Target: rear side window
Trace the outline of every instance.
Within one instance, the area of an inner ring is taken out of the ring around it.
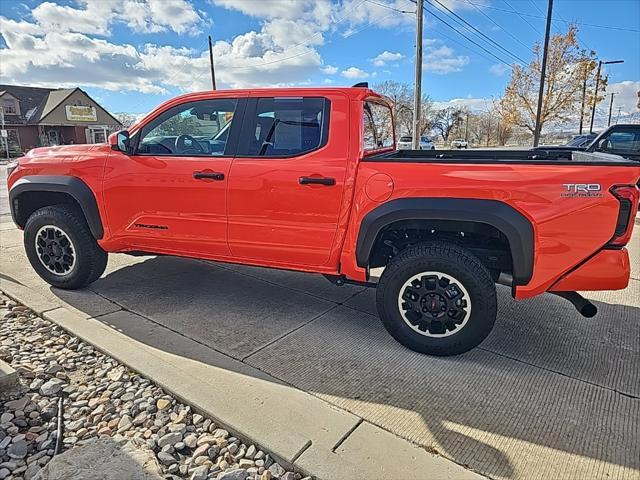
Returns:
[[[273,98],[258,98],[253,111],[249,108],[243,126],[243,139],[238,152],[239,156],[262,157],[288,157],[301,155],[320,148],[327,143],[329,119],[330,103],[328,99],[317,97],[275,97]]]
[[[387,106],[383,104],[374,102],[364,102],[364,150],[369,151],[393,146],[393,126],[391,109]]]

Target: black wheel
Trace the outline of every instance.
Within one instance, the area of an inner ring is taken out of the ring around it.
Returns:
[[[77,289],[85,287],[100,277],[106,268],[107,260],[107,253],[100,248],[90,231],[83,214],[76,208],[66,205],[56,205],[42,208],[33,213],[27,220],[24,230],[24,243],[27,256],[32,266],[41,278],[53,286],[64,289]]]
[[[410,247],[391,260],[385,269],[377,287],[377,308],[383,324],[389,333],[403,345],[417,352],[443,356],[460,354],[477,346],[487,337],[494,325],[497,311],[496,288],[488,270],[471,252],[460,246],[443,242],[430,242]]]

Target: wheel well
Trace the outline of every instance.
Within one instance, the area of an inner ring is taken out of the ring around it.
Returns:
[[[415,220],[403,220],[391,223],[380,230],[374,242],[369,259],[369,268],[383,267],[394,257],[403,250],[410,246],[427,241],[447,241],[463,247],[473,252],[490,271],[496,280],[500,273],[512,274],[513,265],[511,249],[507,237],[498,229],[488,224],[478,222],[451,220],[437,220],[417,219]]]
[[[40,191],[27,191],[19,194],[13,200],[14,221],[23,229],[28,219],[34,212],[43,207],[57,205],[69,205],[75,207],[78,211],[82,213],[82,209],[80,205],[70,194],[62,192]]]

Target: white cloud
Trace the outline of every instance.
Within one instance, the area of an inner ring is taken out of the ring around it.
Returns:
[[[188,33],[193,34],[201,32],[198,27],[203,19],[188,0],[79,0],[79,8],[49,2],[45,2],[32,9],[32,16],[36,24],[50,31],[66,31],[98,35],[109,35],[111,24],[117,22],[126,24],[133,29],[143,32],[161,32],[169,29],[177,33]]]
[[[469,63],[469,56],[455,55],[454,50],[438,41],[433,43],[426,48],[426,53],[423,60],[423,68],[428,71],[438,74],[445,74],[462,71],[463,67]],[[439,46],[435,45],[442,44]]]
[[[386,50],[372,59],[371,60],[374,66],[378,67],[382,67],[386,65],[386,64],[390,62],[394,62],[404,58],[403,54],[396,52],[397,53],[386,51]]]
[[[336,66],[330,65],[324,66],[326,67],[321,68],[321,72],[326,74],[329,75],[334,75],[338,72],[338,68]]]
[[[465,98],[455,98],[445,101],[434,101],[433,104],[435,110],[439,110],[450,107],[459,108],[471,111],[472,112],[481,112],[489,110],[493,104],[493,99],[489,98],[475,98],[470,96]]]
[[[341,75],[346,78],[353,79],[361,79],[369,77],[368,73],[354,66],[351,66],[341,72]]]
[[[508,72],[510,69],[507,65],[503,64],[499,63],[501,64],[494,64],[489,68],[489,72],[497,76],[501,76]]]
[[[128,44],[119,44],[96,36],[109,36],[111,25],[117,21],[123,22],[125,17],[119,18],[124,7],[131,14],[128,18],[130,28],[140,31],[153,32],[167,29],[191,33],[203,20],[186,0],[80,0],[79,8],[63,7],[50,3],[41,4],[31,22],[10,20],[0,17],[0,29],[7,48],[0,49],[3,78],[10,83],[63,87],[80,85],[104,88],[109,90],[138,91],[145,93],[167,93],[170,89],[199,90],[210,88],[208,52],[169,45],[149,44],[139,47]],[[234,37],[232,41],[217,41],[214,46],[214,56],[217,68],[217,81],[223,87],[239,87],[269,85],[284,85],[307,82],[312,74],[318,72],[323,63],[319,54],[313,47],[304,45],[291,45],[292,41],[307,39],[322,27],[312,23],[293,24],[284,19],[264,22],[261,30],[248,32]],[[303,15],[310,18],[318,8],[316,3],[308,3],[309,12]],[[314,43],[322,42],[322,36],[318,35]],[[92,17],[101,18],[92,22]],[[183,5],[189,6],[181,11]]]
[[[613,83],[607,86],[606,95],[606,99],[601,105],[606,103],[608,109],[610,98],[610,94],[615,92],[614,99],[614,103],[613,107],[615,116],[619,106],[621,109],[621,115],[630,115],[638,112],[637,103],[638,105],[638,92],[640,92],[640,81],[633,81],[629,80],[624,82]]]

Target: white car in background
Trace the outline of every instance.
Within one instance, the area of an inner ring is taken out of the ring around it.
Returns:
[[[412,143],[412,136],[401,136],[397,143],[397,150],[410,150],[413,148]],[[422,136],[424,137],[420,137],[420,150],[435,150],[435,146],[431,140],[427,137]]]
[[[467,149],[468,147],[468,143],[466,140],[462,139],[456,139],[451,142],[451,146],[452,148],[463,149],[461,148]]]

